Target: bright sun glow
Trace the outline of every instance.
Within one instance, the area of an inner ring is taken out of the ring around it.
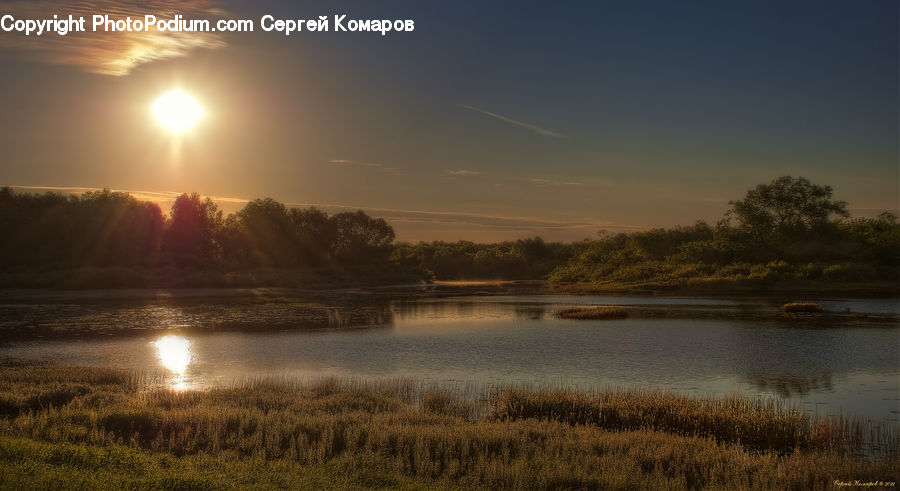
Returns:
[[[189,94],[179,90],[174,90],[160,95],[154,102],[152,106],[152,111],[155,117],[160,124],[173,133],[181,133],[190,129],[196,125],[203,117],[204,113],[203,109],[197,100]]]
[[[191,345],[189,340],[180,336],[169,335],[163,337],[152,343],[157,350],[157,354],[161,364],[166,368],[178,375],[183,375],[192,359]]]

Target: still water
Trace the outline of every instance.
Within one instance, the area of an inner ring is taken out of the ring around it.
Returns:
[[[771,306],[726,300],[529,296],[485,296],[390,303],[382,324],[353,328],[185,334],[166,332],[106,339],[17,341],[0,344],[0,357],[165,372],[169,385],[177,389],[206,387],[248,377],[282,375],[310,378],[333,376],[365,378],[396,377],[489,384],[523,383],[533,386],[565,386],[584,389],[624,386],[669,389],[701,395],[733,393],[775,395],[788,400],[807,411],[823,414],[851,413],[878,420],[897,421],[900,411],[900,325],[815,328],[788,322],[717,319],[631,319],[591,321],[562,320],[553,316],[556,309],[574,304],[664,305],[684,309],[765,309]],[[827,309],[896,314],[897,300],[828,301]],[[116,322],[114,311],[107,319]]]

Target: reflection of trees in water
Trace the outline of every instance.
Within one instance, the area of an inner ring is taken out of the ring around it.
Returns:
[[[509,305],[497,303],[462,301],[439,301],[432,301],[394,302],[394,311],[399,319],[477,319],[509,318],[511,309]]]
[[[530,305],[526,306],[516,306],[514,313],[516,320],[528,319],[529,320],[540,320],[544,318],[546,309],[544,305]]]
[[[392,313],[386,303],[369,303],[334,305],[298,302],[269,302],[256,303],[248,302],[227,305],[217,304],[207,304],[181,310],[194,321],[187,325],[200,330],[243,330],[254,331],[277,330],[301,330],[311,328],[373,327],[391,325]]]
[[[782,397],[798,396],[833,389],[835,377],[839,380],[848,374],[863,372],[875,372],[896,373],[898,350],[894,331],[888,329],[810,328],[787,322],[774,323],[744,323],[732,330],[728,340],[731,354],[730,363],[738,376],[760,390],[775,392]]]
[[[399,317],[409,319],[494,319],[539,320],[544,318],[548,307],[542,304],[529,304],[523,305],[507,303],[475,302],[462,301],[446,302],[439,301],[431,302],[396,302],[394,305]]]
[[[334,308],[327,309],[328,321],[329,327],[380,327],[389,325],[393,319],[393,313],[387,304],[379,304],[377,305],[360,305]]]
[[[831,373],[815,374],[817,375],[796,373],[790,374],[752,373],[747,375],[749,381],[757,390],[769,392],[773,392],[781,397],[804,396],[813,391],[829,390],[833,389],[833,382]]]

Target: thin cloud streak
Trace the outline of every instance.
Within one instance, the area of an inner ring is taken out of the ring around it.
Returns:
[[[455,170],[448,171],[448,175],[455,176],[477,176],[482,174],[482,172],[473,170],[463,169],[459,169]]]
[[[492,112],[473,106],[463,104],[459,104],[459,107],[498,119],[502,121],[528,129],[540,135],[561,138],[565,136],[561,134],[529,123],[520,121]]]
[[[209,0],[154,0],[143,2],[132,0],[103,0],[77,2],[63,9],[58,2],[47,0],[32,1],[0,2],[0,11],[11,14],[18,18],[50,19],[55,12],[61,18],[70,14],[76,17],[84,16],[87,32],[71,32],[63,37],[52,33],[38,37],[7,33],[0,37],[0,49],[15,52],[24,58],[52,64],[70,65],[91,73],[113,76],[125,76],[139,65],[155,61],[186,56],[194,49],[212,49],[226,46],[222,36],[216,33],[204,32],[161,32],[155,29],[144,32],[94,32],[90,31],[91,16],[108,14],[112,21],[123,19],[128,16],[143,19],[144,15],[151,14],[160,19],[172,19],[177,12],[185,19],[203,19],[211,16],[222,17],[227,16],[227,12],[215,7]]]
[[[542,178],[531,178],[527,180],[538,187],[557,187],[576,186],[580,186],[583,184],[576,182],[566,181],[562,181],[550,179]]]
[[[67,186],[42,186],[20,185],[7,185],[12,189],[28,191],[36,191],[53,192],[68,195],[75,195],[90,192],[102,191],[104,188]],[[139,200],[152,201],[158,203],[174,202],[175,199],[185,193],[181,192],[167,191],[149,191],[117,189],[111,189],[109,191],[127,193]],[[214,202],[245,204],[250,200],[238,198],[213,196],[209,196]]]

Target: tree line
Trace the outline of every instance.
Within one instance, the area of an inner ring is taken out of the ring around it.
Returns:
[[[330,215],[316,208],[290,208],[270,198],[251,200],[241,210],[226,217],[212,200],[192,193],[179,196],[167,215],[154,203],[109,190],[88,192],[78,196],[20,193],[7,187],[0,190],[0,267],[54,269],[106,266],[191,269],[282,268],[354,268],[393,272],[428,279],[549,279],[556,283],[579,282],[604,283],[649,281],[676,284],[699,279],[737,280],[821,279],[847,281],[900,280],[900,225],[895,214],[886,212],[874,218],[851,218],[846,203],[832,199],[832,187],[815,185],[805,178],[785,176],[750,189],[742,200],[732,201],[728,213],[715,225],[697,221],[694,225],[617,234],[602,232],[598,238],[565,244],[534,238],[486,244],[465,241],[445,242],[394,243],[395,231],[386,221],[359,211]]]
[[[38,194],[18,193],[5,186],[0,192],[0,265],[7,267],[102,267],[106,266],[199,268],[215,266],[246,267],[308,267],[386,262],[392,251],[395,232],[383,219],[373,218],[362,211],[339,213],[331,216],[314,207],[304,209],[290,208],[270,198],[252,200],[238,212],[225,217],[214,202],[195,193],[181,195],[176,199],[167,217],[156,203],[138,200],[129,194],[107,190],[87,192],[79,196],[65,196],[54,193]]]
[[[404,244],[395,248],[394,259],[410,268],[416,268],[443,279],[483,278],[548,279],[555,283],[573,283],[682,285],[693,281],[716,280],[732,281],[739,280],[773,281],[788,280],[865,281],[900,281],[900,225],[895,214],[886,211],[875,218],[851,218],[846,202],[832,200],[832,187],[817,185],[802,177],[782,176],[767,184],[761,184],[748,191],[743,199],[730,202],[730,209],[715,226],[702,221],[693,225],[626,233],[600,232],[598,238],[568,244],[546,243],[539,238],[492,244],[475,244],[465,241]]]
[[[558,282],[627,283],[652,282],[659,285],[678,285],[697,280],[740,280],[773,281],[785,280],[870,281],[900,281],[900,225],[895,214],[886,211],[874,218],[851,218],[846,202],[832,200],[832,187],[813,184],[808,179],[783,176],[767,184],[761,184],[748,191],[743,199],[730,202],[730,209],[715,226],[700,221],[692,226],[650,230],[628,234],[607,234],[598,239],[577,244],[571,260],[553,271],[549,279]]]

